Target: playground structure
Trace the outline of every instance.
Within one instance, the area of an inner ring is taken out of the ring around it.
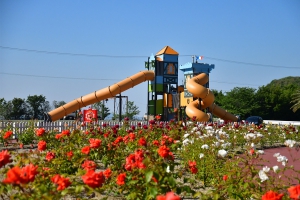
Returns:
[[[214,94],[208,89],[209,85],[209,80],[208,75],[215,65],[194,62],[180,66],[180,70],[184,71],[184,85],[178,86],[178,53],[167,45],[154,56],[149,57],[145,64],[146,70],[140,72],[106,88],[99,90],[76,99],[68,103],[45,114],[44,121],[56,121],[73,112],[82,108],[109,98],[115,98],[117,94],[127,90],[143,82],[148,81],[147,88],[148,92],[147,109],[147,116],[161,115],[161,120],[166,121],[176,118],[183,118],[182,114],[184,110],[186,115],[190,118],[194,118],[198,121],[204,122],[212,120],[212,115],[215,115],[225,120],[238,121],[237,117],[229,113],[214,103]]]

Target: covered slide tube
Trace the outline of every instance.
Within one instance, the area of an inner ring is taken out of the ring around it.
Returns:
[[[220,107],[215,104],[214,101],[215,98],[213,93],[207,88],[202,85],[206,84],[208,81],[208,75],[204,73],[202,73],[198,75],[189,80],[186,84],[186,86],[189,92],[193,94],[193,96],[197,98],[201,98],[201,102],[200,103],[198,99],[190,103],[186,108],[186,114],[191,118],[196,117],[196,120],[201,122],[208,121],[209,121],[211,117],[209,113],[204,113],[203,111],[199,110],[199,104],[201,103],[201,109],[204,109],[209,108],[209,111],[213,114],[223,119],[223,120],[238,121],[237,117],[229,113]]]
[[[146,71],[141,71],[138,73],[119,82],[106,88],[99,90],[81,97],[70,102],[53,110],[48,113],[45,113],[44,120],[47,121],[54,121],[58,120],[71,113],[81,108],[101,101],[105,99],[114,97],[118,94],[131,88],[145,81],[154,80],[154,72],[152,71],[144,70]]]

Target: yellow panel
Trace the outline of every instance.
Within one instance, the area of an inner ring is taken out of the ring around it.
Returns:
[[[164,93],[164,107],[172,107],[172,94],[168,94]]]
[[[180,95],[180,106],[183,106],[181,107],[186,106],[189,104],[189,103],[193,101],[193,97],[186,97],[185,99],[184,94],[184,93],[183,91]]]

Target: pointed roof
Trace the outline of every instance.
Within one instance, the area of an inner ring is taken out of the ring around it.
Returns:
[[[165,46],[164,48],[159,51],[156,55],[166,54],[171,55],[179,55],[179,53],[177,52],[169,46]]]

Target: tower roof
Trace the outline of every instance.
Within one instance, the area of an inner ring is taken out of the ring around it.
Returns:
[[[171,55],[179,55],[179,53],[177,52],[169,46],[165,46],[164,48],[159,51],[156,55],[166,54]]]

